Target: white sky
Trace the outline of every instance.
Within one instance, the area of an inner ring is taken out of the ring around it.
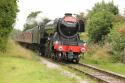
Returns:
[[[17,21],[15,27],[17,29],[23,30],[23,26],[26,21],[27,16],[33,11],[41,11],[43,12],[43,16],[45,16],[51,19],[53,19],[59,17],[63,17],[64,13],[66,13],[66,12],[78,14],[78,13],[82,12],[86,13],[88,8],[90,11],[91,9],[94,5],[96,3],[102,1],[102,0],[19,0],[18,7],[19,11],[20,10],[17,15]],[[123,11],[125,7],[125,0],[113,0],[116,6],[117,4],[120,10],[120,13],[123,14]],[[111,0],[104,0],[104,1],[108,2],[109,1],[113,1]]]

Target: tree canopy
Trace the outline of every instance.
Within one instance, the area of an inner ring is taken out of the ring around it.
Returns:
[[[6,45],[8,36],[11,31],[12,31],[15,21],[17,10],[18,12],[17,5],[17,0],[9,0],[11,1],[5,0],[0,0],[0,50],[5,50]]]
[[[90,9],[88,16],[93,16],[91,15],[97,12],[106,11],[107,11],[115,15],[117,15],[119,12],[118,7],[114,5],[113,1],[111,2],[106,3],[106,2],[103,1],[99,3],[96,3],[94,7],[93,7],[91,11]]]
[[[114,3],[112,2],[106,3],[103,1],[100,3],[95,4],[95,5],[89,13],[87,17],[87,26],[89,34],[90,41],[97,43],[104,40],[107,35],[110,31],[110,30],[112,27],[112,23],[114,16],[118,14],[118,7],[114,5]]]
[[[30,29],[36,26],[37,26],[37,21],[35,20],[39,13],[40,15],[41,11],[37,11],[35,12],[31,12],[27,17],[26,23],[24,25],[24,31],[28,29]]]
[[[113,58],[115,62],[118,61],[122,61],[123,59],[125,47],[125,17],[118,15],[118,17],[117,15],[113,21],[113,29],[111,29],[110,33],[108,35],[108,40],[111,45],[111,49],[112,47],[111,51],[114,56],[113,57]]]

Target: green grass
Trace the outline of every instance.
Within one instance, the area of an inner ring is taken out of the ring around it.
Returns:
[[[99,60],[101,61],[97,60],[83,60],[85,61],[81,61],[81,62],[92,65],[97,66],[99,68],[103,69],[117,73],[124,75],[125,75],[125,64],[121,63],[116,63],[106,62]]]
[[[3,57],[4,56],[0,57],[0,83],[65,83],[63,82],[68,83],[78,83],[72,78],[70,78],[61,74],[58,70],[54,69],[50,69],[44,65],[39,63],[38,61],[34,61],[20,58],[8,57],[5,56]]]
[[[98,67],[108,70],[115,72],[120,74],[125,75],[125,64],[121,63],[108,63],[104,65],[97,65]]]
[[[8,43],[7,47],[7,51],[3,53],[4,52],[0,52],[0,83],[65,83],[63,82],[68,83],[77,83],[77,81],[73,78],[68,77],[62,74],[61,73],[59,70],[55,69],[51,69],[49,68],[45,65],[40,63],[40,62],[36,56],[37,55],[33,52],[22,47],[13,41],[11,39]]]
[[[85,54],[84,58],[81,58],[81,62],[84,63],[96,66],[99,68],[111,71],[117,73],[124,75],[125,75],[125,64],[121,63],[113,63],[111,59],[108,57],[109,58],[103,57],[105,58],[99,58],[98,54],[96,57],[94,53],[94,55],[91,55]]]
[[[96,45],[92,45],[94,46],[89,47],[89,49],[87,53],[83,56],[82,57],[80,61],[84,63],[96,66],[103,69],[111,71],[117,73],[124,75],[125,75],[125,64],[117,62],[118,63],[113,63],[113,59],[112,59],[110,54],[108,54],[107,50],[108,50],[105,45],[105,47],[100,47]]]
[[[28,59],[34,59],[34,58],[36,54],[33,52],[29,50],[28,50],[25,48],[21,46],[12,40],[10,38],[7,44],[7,47],[6,52],[0,52],[0,56],[7,56],[16,57]]]

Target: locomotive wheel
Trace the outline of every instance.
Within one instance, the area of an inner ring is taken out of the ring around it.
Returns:
[[[79,63],[79,59],[76,59],[76,63]]]
[[[68,61],[68,56],[65,55],[64,58],[65,61]]]
[[[51,54],[51,59],[54,60],[54,56],[52,55]]]
[[[59,53],[57,59],[57,61],[61,62],[62,61],[62,57],[61,53]]]
[[[39,47],[37,51],[37,52],[41,57],[42,55],[42,53],[40,47]]]
[[[76,58],[75,58],[71,61],[74,63],[79,63],[80,58],[78,57]]]
[[[36,53],[41,56],[42,56],[42,53],[38,50],[37,49]]]
[[[50,56],[53,61],[54,59],[54,54],[52,53],[51,52],[51,56]]]
[[[79,60],[81,59],[77,58],[75,59],[75,63],[79,63]]]

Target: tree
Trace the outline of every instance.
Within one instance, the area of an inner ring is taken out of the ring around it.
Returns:
[[[76,16],[79,20],[83,20],[85,23],[85,19],[86,20],[83,12],[79,13],[81,14],[76,14]]]
[[[32,12],[28,15],[27,19],[29,20],[37,17],[38,14],[42,12],[40,11],[35,11],[37,12]]]
[[[37,11],[35,12],[31,12],[28,16],[25,24],[24,25],[24,31],[28,29],[30,29],[38,25],[37,21],[35,20],[39,13],[40,15],[41,11]]]
[[[93,7],[91,11],[89,11],[89,16],[90,16],[95,13],[97,12],[106,11],[110,12],[114,15],[117,15],[119,12],[118,7],[114,5],[113,1],[108,3],[106,3],[103,1],[100,3],[96,3],[94,7]]]
[[[97,43],[104,40],[106,35],[109,33],[112,26],[113,15],[109,12],[105,11],[101,11],[103,12],[99,12],[92,15],[94,16],[89,19],[88,18],[87,28],[88,26],[88,31],[90,39],[90,41]]]
[[[13,24],[15,23],[16,13],[18,12],[17,7],[17,1],[15,0],[9,0],[11,1],[5,0],[0,0],[0,51],[1,51],[5,50],[7,41],[9,34],[12,30],[13,28]]]
[[[108,35],[108,40],[111,45],[111,49],[112,47],[111,51],[113,55],[112,54],[113,60],[114,62],[118,61],[122,61],[124,53],[123,54],[125,47],[125,17],[118,15],[118,17],[117,15],[113,21],[113,29],[111,29],[110,33]]]
[[[44,18],[42,22],[39,24],[44,25],[45,25],[52,20],[48,19],[49,18]]]
[[[118,13],[118,7],[113,4],[113,2],[106,3],[103,1],[100,3],[95,4],[95,5],[89,13],[87,17],[87,25],[89,36],[90,41],[97,43],[101,42],[99,41],[104,41],[105,39],[105,38],[110,31],[110,30],[112,27],[112,22],[115,14],[116,16]]]

